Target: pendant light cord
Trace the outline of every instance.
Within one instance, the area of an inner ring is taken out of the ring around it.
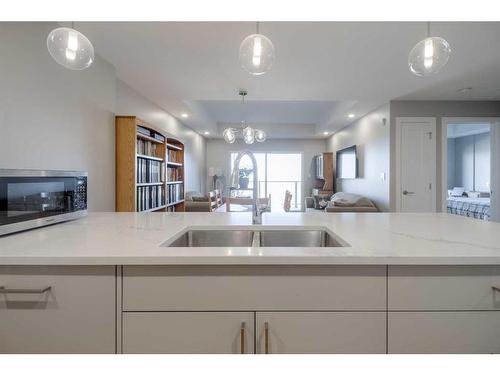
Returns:
[[[427,37],[429,38],[431,36],[430,31],[430,22],[427,22]]]
[[[260,24],[257,20],[256,25],[256,34],[259,34],[260,32],[259,33],[260,29]]]

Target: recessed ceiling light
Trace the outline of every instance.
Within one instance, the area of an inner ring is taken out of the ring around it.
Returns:
[[[206,132],[205,130],[204,135],[209,135],[210,134],[207,130]]]
[[[330,133],[328,131],[324,131],[323,133],[324,135],[328,135]]]
[[[355,114],[353,113],[351,113],[349,114],[348,115],[349,118],[354,118],[355,116]]]
[[[182,112],[181,117],[186,118],[188,117],[188,114],[187,113],[183,113]]]

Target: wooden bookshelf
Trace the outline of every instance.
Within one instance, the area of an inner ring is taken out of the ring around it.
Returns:
[[[136,211],[147,212],[184,211],[184,144],[178,140],[169,137],[160,130],[134,116],[115,116],[115,135],[116,171],[115,189],[116,211],[121,212],[132,212]]]
[[[167,211],[184,211],[184,176],[185,178],[184,169],[185,169],[184,162],[184,145],[180,141],[168,137],[166,145],[166,188],[168,192]]]

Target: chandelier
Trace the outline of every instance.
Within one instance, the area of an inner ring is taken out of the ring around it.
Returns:
[[[246,125],[244,121],[241,121],[241,128],[226,128],[223,132],[223,137],[226,142],[231,144],[235,142],[237,134],[241,133],[246,144],[252,144],[256,141],[259,142],[264,142],[266,139],[266,134],[263,130],[255,129],[251,127]],[[239,94],[242,99],[242,106],[244,106],[244,99],[247,94],[247,90],[239,90]]]

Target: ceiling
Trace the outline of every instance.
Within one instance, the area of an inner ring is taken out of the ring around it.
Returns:
[[[271,39],[275,46],[276,60],[271,71],[261,76],[252,76],[241,69],[238,59],[238,47],[244,37],[255,31],[255,24],[246,22],[159,22],[153,23],[106,22],[102,23],[78,23],[78,28],[91,39],[98,54],[114,65],[120,78],[155,103],[201,134],[209,131],[211,137],[220,136],[222,127],[244,120],[268,131],[270,137],[285,138],[324,137],[324,132],[332,133],[390,100],[485,100],[500,99],[500,22],[481,23],[432,23],[431,33],[446,38],[452,47],[452,55],[448,64],[437,76],[424,78],[412,75],[407,68],[407,55],[414,44],[426,36],[426,23],[376,22],[267,22],[260,24],[260,31]],[[241,87],[249,91],[243,107],[237,92]],[[190,115],[186,119],[181,117],[182,112]],[[348,118],[348,113],[353,113],[355,118]]]

